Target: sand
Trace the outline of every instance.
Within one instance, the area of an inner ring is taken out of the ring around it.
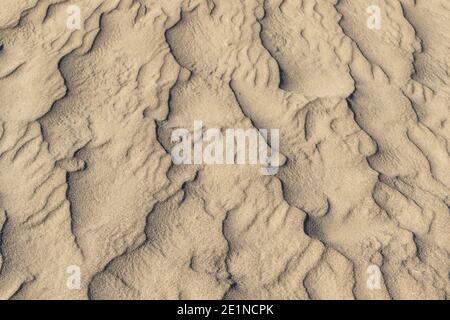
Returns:
[[[13,0],[1,0],[0,17],[0,299],[446,299],[450,297],[450,6],[446,0]],[[174,130],[185,129],[195,138],[194,121],[201,121],[204,129],[279,130],[279,149],[266,136],[267,148],[279,153],[281,163],[274,174],[262,174],[263,163],[210,163],[174,164],[172,157]]]

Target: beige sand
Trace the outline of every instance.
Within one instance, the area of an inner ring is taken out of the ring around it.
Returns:
[[[0,299],[447,299],[450,295],[450,4],[448,0],[32,0],[0,0]],[[197,119],[207,128],[279,128],[282,165],[276,175],[260,175],[260,165],[173,165],[170,154],[174,144],[170,136],[177,127],[190,129]]]

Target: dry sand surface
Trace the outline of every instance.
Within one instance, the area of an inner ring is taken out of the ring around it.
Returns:
[[[450,295],[450,0],[0,0],[0,299],[448,299]],[[206,132],[215,127],[220,135],[230,129],[270,131],[269,136],[257,135],[269,153],[279,153],[279,169],[273,174],[263,174],[265,163],[197,163],[175,163],[172,150],[184,140],[191,146],[203,141],[203,148],[220,145],[213,139],[205,141]],[[172,134],[182,129],[190,135],[175,141]],[[279,129],[279,146],[275,145],[273,129]],[[194,130],[194,123],[202,122],[202,130]]]

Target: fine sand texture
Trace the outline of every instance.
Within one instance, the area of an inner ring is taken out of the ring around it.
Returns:
[[[449,299],[450,289],[450,0],[0,0],[0,299]],[[263,163],[174,163],[174,131],[184,129],[192,135],[189,147],[211,127],[223,132],[229,129],[280,131],[278,148],[269,140],[275,136],[258,136],[271,153],[279,152],[280,166],[275,174],[262,174]],[[203,123],[200,132],[194,129],[195,122]]]

